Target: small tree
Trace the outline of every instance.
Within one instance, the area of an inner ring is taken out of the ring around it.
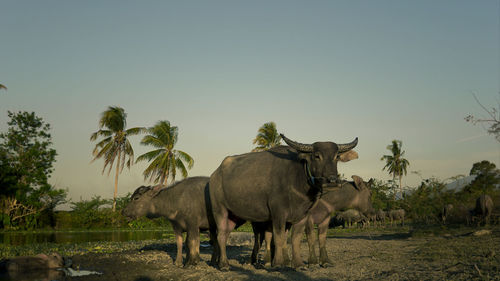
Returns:
[[[115,182],[112,211],[116,211],[116,202],[118,186],[118,175],[122,172],[125,165],[129,168],[133,164],[134,152],[132,146],[129,141],[128,137],[140,134],[145,131],[145,128],[141,127],[126,129],[126,114],[123,108],[119,107],[108,107],[108,109],[103,112],[99,121],[99,130],[91,135],[90,141],[95,141],[100,137],[104,138],[96,144],[96,145],[93,151],[94,158],[92,161],[102,158],[104,159],[104,166],[102,172],[103,174],[109,165],[108,176],[116,160]]]
[[[47,182],[53,170],[53,164],[55,161],[56,152],[52,147],[52,142],[50,132],[50,125],[44,122],[42,118],[36,116],[34,112],[21,112],[15,113],[8,111],[8,117],[10,118],[8,132],[0,134],[0,182],[0,194],[7,205],[16,206],[15,210],[32,210],[26,215],[19,217],[32,222],[36,225],[36,216],[38,216],[41,210],[52,212],[55,207],[65,201],[66,190],[56,189]],[[10,204],[14,199],[17,204]]]
[[[388,169],[389,174],[393,176],[394,182],[396,178],[399,179],[399,185],[401,196],[403,196],[402,183],[402,176],[407,174],[407,168],[409,165],[409,161],[404,158],[403,157],[406,152],[401,150],[402,146],[402,141],[398,140],[393,140],[391,144],[386,148],[391,151],[393,155],[384,155],[381,159],[381,161],[386,161],[386,165],[384,166],[382,170]],[[394,195],[395,197],[395,192]]]
[[[490,162],[486,160],[480,162],[474,163],[470,171],[470,175],[475,177],[471,183],[464,187],[464,191],[475,196],[482,194],[491,194],[495,190],[499,188],[500,182],[500,171],[496,168],[495,164]]]
[[[262,125],[258,130],[258,134],[253,141],[253,144],[257,144],[258,146],[252,150],[253,152],[258,151],[264,151],[276,146],[280,145],[281,137],[278,132],[275,123],[271,121]]]

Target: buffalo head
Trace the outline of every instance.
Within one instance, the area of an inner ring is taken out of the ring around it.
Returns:
[[[158,185],[153,187],[147,186],[142,186],[136,189],[132,195],[130,201],[124,209],[123,208],[122,214],[129,219],[135,219],[139,217],[146,216],[152,211],[151,208],[153,207],[151,203],[151,199],[157,195],[161,189],[162,186]]]
[[[289,139],[282,134],[280,134],[283,140],[291,147],[297,150],[299,158],[307,163],[306,166],[310,177],[319,184],[338,183],[339,181],[337,166],[337,161],[346,162],[358,158],[358,154],[352,150],[357,144],[358,140],[357,138],[350,143],[344,144],[338,144],[331,142],[316,142],[312,144],[304,144],[293,141]]]

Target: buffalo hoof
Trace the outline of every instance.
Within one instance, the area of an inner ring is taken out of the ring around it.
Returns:
[[[219,263],[219,270],[222,271],[229,271],[230,267],[229,268],[229,263],[227,262],[225,263]]]
[[[181,267],[183,266],[182,260],[176,260],[174,264],[176,265],[174,266]]]
[[[296,269],[298,269],[305,268],[305,264],[301,261],[292,261],[292,267]]]
[[[312,265],[313,264],[318,264],[318,260],[317,257],[313,256],[315,257],[310,257],[308,260],[308,264]]]
[[[325,263],[321,263],[320,266],[324,268],[332,267],[334,265],[330,262],[323,262]]]
[[[198,261],[192,260],[188,260],[184,266],[184,268],[192,268],[196,267],[198,263],[196,262]]]

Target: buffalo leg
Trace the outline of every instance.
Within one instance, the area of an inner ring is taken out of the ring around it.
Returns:
[[[197,227],[190,227],[191,229],[187,232],[186,243],[187,247],[188,245],[188,249],[189,255],[186,264],[186,266],[194,266],[198,263],[199,259],[199,228]]]
[[[320,257],[320,264],[324,266],[327,265],[331,265],[332,263],[328,257],[328,255],[326,249],[326,239],[328,227],[329,220],[329,216],[327,219],[318,225],[318,237],[319,241]]]
[[[274,255],[273,251],[274,247],[274,245],[272,241],[272,231],[268,231],[266,230],[264,236],[265,234],[265,242],[266,246],[265,249],[265,253],[264,262],[266,266],[271,265],[271,261]]]
[[[286,242],[285,231],[286,221],[282,219],[274,219],[272,223],[273,225],[273,238],[275,246],[275,254],[272,262],[272,266],[275,267],[280,267],[284,265],[283,250],[284,245]]]
[[[251,260],[251,264],[257,264],[258,258],[258,254],[261,247],[262,243],[264,240],[263,230],[258,223],[252,223],[252,226],[254,234],[254,246],[252,251]]]
[[[313,264],[317,264],[318,260],[315,251],[316,238],[314,234],[314,225],[312,221],[313,220],[307,219],[305,228],[306,230],[306,234],[308,243],[309,251],[309,257],[308,262],[310,265]]]
[[[285,265],[289,265],[291,262],[290,256],[289,254],[288,239],[288,229],[286,229],[285,232],[285,240],[283,249],[284,263]]]
[[[213,250],[212,253],[211,262],[210,262],[212,266],[216,266],[219,260],[220,255],[220,251],[219,246],[217,240],[217,234],[216,228],[211,228],[210,231],[210,241],[212,242],[212,246]]]
[[[183,244],[182,237],[182,232],[180,228],[178,226],[174,225],[173,227],[176,240],[177,250],[177,255],[175,261],[175,265],[179,267],[182,266],[182,248]]]
[[[291,240],[292,246],[292,267],[296,268],[304,266],[304,264],[301,258],[300,253],[300,244],[302,239],[307,218],[304,218],[304,219],[297,223],[293,225],[292,230]]]
[[[219,262],[218,260],[220,270],[229,270],[229,263],[227,258],[226,249],[226,245],[228,237],[230,232],[229,228],[229,224],[228,211],[224,209],[225,213],[222,217],[216,219],[217,229],[217,241],[219,248]]]

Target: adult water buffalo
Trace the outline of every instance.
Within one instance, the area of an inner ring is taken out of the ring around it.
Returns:
[[[376,219],[379,223],[380,226],[385,225],[385,221],[387,216],[387,213],[384,211],[380,209],[376,211]]]
[[[314,225],[318,225],[318,232],[320,255],[320,264],[323,265],[331,264],[326,251],[326,236],[331,215],[334,212],[341,209],[354,208],[342,213],[345,214],[344,220],[355,221],[354,215],[360,220],[365,217],[361,213],[375,213],[372,207],[371,198],[371,191],[369,187],[373,181],[364,182],[360,176],[352,175],[354,182],[345,181],[341,184],[323,188],[323,192],[320,199],[308,213],[306,220],[300,222],[294,225],[292,229],[292,242],[294,251],[300,250],[300,242],[303,236],[304,227],[305,227],[308,240],[309,252],[309,264],[317,264],[318,260],[314,249],[316,242],[316,237],[314,233]],[[270,259],[271,255],[269,246],[271,241],[272,233],[267,229],[265,237],[266,241],[266,247],[265,264],[270,263]],[[252,263],[256,263],[257,255],[262,241],[256,240],[252,254]],[[292,261],[293,266],[297,267],[303,264],[301,259],[296,259],[300,256],[300,252],[296,252]]]
[[[443,224],[446,224],[446,221],[449,216],[450,216],[453,209],[453,204],[445,204],[439,214],[440,217]]]
[[[229,234],[240,220],[246,220],[254,222],[272,222],[273,235],[275,244],[275,255],[273,259],[273,266],[283,266],[283,254],[282,250],[286,241],[285,232],[286,223],[295,224],[305,219],[307,213],[314,205],[321,193],[324,185],[338,183],[337,161],[345,162],[357,157],[357,153],[351,150],[357,145],[357,137],[353,142],[346,144],[338,144],[331,142],[316,142],[312,144],[300,144],[281,135],[282,139],[290,146],[281,146],[262,152],[255,152],[230,157],[226,157],[210,178],[210,195],[217,231],[217,238],[218,246],[215,253],[218,257],[219,269],[224,270],[230,269],[226,254],[226,242]]]
[[[322,265],[331,264],[326,251],[326,237],[331,214],[338,210],[352,208],[362,213],[374,213],[371,201],[371,193],[370,186],[373,181],[364,182],[360,176],[352,175],[353,182],[344,182],[339,187],[329,188],[325,188],[319,202],[312,208],[307,216],[306,222],[306,232],[308,240],[309,252],[309,264],[317,264],[318,260],[314,248],[315,244],[314,225],[318,225],[319,251],[320,255],[319,262]],[[294,251],[298,251],[300,248],[299,246],[302,235],[303,226],[299,223],[294,225],[292,232],[292,243]],[[301,264],[302,260],[292,260],[296,267]],[[301,257],[298,252],[292,256]]]
[[[399,209],[395,210],[390,210],[388,213],[388,215],[391,221],[391,227],[393,223],[393,222],[398,220],[401,221],[401,225],[404,226],[404,222],[405,216],[406,214],[404,209]]]
[[[143,216],[150,218],[161,217],[166,217],[171,223],[173,227],[176,239],[177,247],[177,256],[175,262],[176,266],[182,266],[182,233],[187,231],[186,243],[188,250],[186,266],[196,265],[199,259],[200,230],[208,230],[210,227],[210,212],[206,210],[211,207],[205,197],[208,197],[208,177],[193,177],[182,180],[170,187],[164,188],[160,186],[152,187],[141,186],[132,194],[130,202],[123,211],[123,215],[129,218],[137,218]],[[211,239],[215,239],[214,235]]]
[[[490,196],[485,194],[482,195],[476,199],[476,203],[475,207],[471,212],[472,218],[478,220],[478,224],[479,226],[482,222],[486,223],[484,224],[489,223],[490,217],[492,213],[493,209],[493,202]]]

